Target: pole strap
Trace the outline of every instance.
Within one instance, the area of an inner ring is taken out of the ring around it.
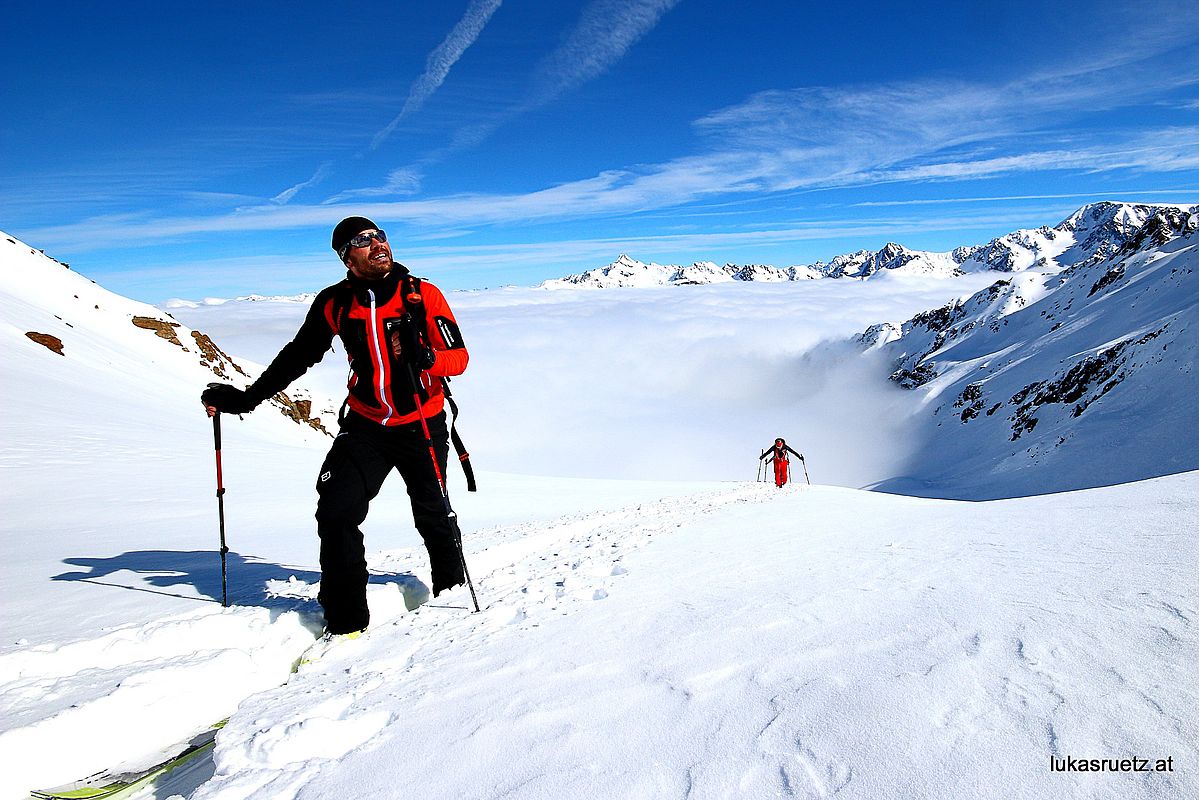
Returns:
[[[476,492],[477,488],[474,471],[470,461],[470,457],[456,429],[456,421],[459,415],[459,409],[450,392],[448,378],[443,377],[442,382],[444,394],[452,413],[452,418],[450,428],[450,438],[458,457],[465,475],[467,484],[467,491]]]

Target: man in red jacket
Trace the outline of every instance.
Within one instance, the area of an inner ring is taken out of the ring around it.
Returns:
[[[300,329],[255,382],[243,390],[228,384],[213,384],[200,398],[210,412],[246,413],[299,378],[330,349],[334,335],[341,338],[352,368],[339,431],[321,468],[317,484],[317,516],[322,576],[319,600],[324,610],[327,633],[351,633],[366,628],[369,621],[366,592],[368,577],[361,523],[391,469],[399,471],[410,497],[414,521],[429,554],[434,595],[465,582],[463,564],[438,477],[445,474],[448,449],[443,379],[463,373],[469,357],[453,314],[443,294],[434,285],[411,276],[407,268],[393,260],[385,232],[365,217],[348,217],[334,228],[331,245],[348,269],[346,279],[318,293]],[[422,412],[431,433],[440,471],[435,473],[421,422]]]
[[[802,461],[803,456],[788,446],[783,438],[776,438],[775,443],[761,453],[760,460],[766,460],[767,464],[773,463],[776,486],[780,488],[789,481],[789,458],[788,453],[795,455]]]

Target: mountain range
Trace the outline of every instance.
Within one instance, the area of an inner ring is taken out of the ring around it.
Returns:
[[[1007,266],[1027,266],[969,297],[904,321],[873,326],[858,339],[863,347],[880,351],[891,361],[893,383],[919,394],[925,413],[915,423],[922,442],[906,474],[876,487],[903,493],[981,499],[1111,484],[1199,468],[1199,436],[1194,421],[1199,409],[1199,382],[1194,368],[1199,356],[1199,219],[1195,208],[1098,205],[1084,208],[1057,227],[1003,237],[1005,252],[1042,253],[1033,261],[1000,261]],[[994,242],[985,249],[990,256],[1001,251]]]
[[[1058,271],[1115,255],[1158,212],[1190,210],[1188,206],[1102,202],[1086,205],[1055,226],[1011,232],[982,245],[958,247],[948,252],[919,251],[891,242],[876,251],[863,250],[834,257],[828,262],[782,267],[758,264],[724,264],[704,261],[685,266],[645,263],[625,255],[605,266],[541,283],[542,288],[608,288],[706,284],[735,281],[773,282],[847,278],[866,279],[881,273],[914,274],[952,277],[975,272],[994,271],[1011,273],[1029,270]]]

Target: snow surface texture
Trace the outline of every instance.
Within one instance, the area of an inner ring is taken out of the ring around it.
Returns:
[[[1199,654],[1191,565],[1199,552],[1192,526],[1199,476],[1190,475],[1106,491],[983,504],[913,499],[842,489],[750,485],[542,526],[492,532],[504,541],[473,556],[485,613],[464,614],[465,602],[428,605],[372,628],[365,638],[341,643],[283,687],[248,699],[218,739],[215,777],[194,796],[199,800],[271,797],[389,796],[397,786],[429,798],[483,798],[856,797],[1189,797],[1198,789],[1195,662]],[[1050,773],[1050,756],[1174,757],[1177,772],[1149,775],[1067,775]]]
[[[646,476],[747,477],[759,449],[780,432],[806,452],[817,483],[885,478],[937,420],[928,382],[903,390],[887,374],[919,367],[927,343],[905,323],[876,328],[867,353],[847,338],[881,320],[902,320],[945,303],[983,313],[976,294],[995,274],[942,280],[887,274],[869,280],[652,289],[629,293],[502,291],[451,295],[472,349],[472,368],[454,388],[467,413],[461,428],[482,471],[480,494],[464,493],[460,471],[449,476],[483,613],[471,615],[465,589],[429,602],[427,566],[398,481],[384,488],[367,522],[372,630],[356,641],[339,641],[293,676],[289,669],[319,631],[313,482],[329,438],[269,407],[224,423],[231,609],[220,609],[211,424],[195,401],[217,364],[240,383],[275,353],[299,323],[305,304],[275,299],[174,309],[238,357],[246,377],[218,358],[202,363],[192,332],[154,309],[109,294],[25,245],[0,241],[5,358],[2,391],[5,603],[0,614],[0,798],[75,779],[104,767],[146,765],[227,715],[214,755],[142,796],[340,798],[345,796],[514,797],[1196,797],[1199,637],[1194,582],[1199,472],[1072,494],[978,503],[913,498],[834,487],[646,480]],[[1085,302],[1113,298],[1087,312],[1127,339],[1126,322],[1160,318],[1190,290],[1114,294],[1123,281],[1148,287],[1190,257],[1185,225],[1100,267],[1083,294],[1123,263]],[[1172,759],[1172,773],[1052,773],[1051,758],[1126,758]],[[345,367],[338,352],[306,379],[315,414],[339,399]],[[1016,320],[1016,296],[1053,300],[1036,269],[992,311]],[[593,480],[575,476],[643,436],[650,443]],[[1188,373],[1144,388],[1168,393],[1196,388]],[[182,340],[177,345],[131,320],[156,317]],[[59,338],[64,355],[29,337],[31,331]],[[562,408],[527,393],[533,377]],[[553,457],[514,444],[531,434]],[[1080,426],[1122,383],[1072,420]],[[1122,452],[1154,465],[1132,440]],[[1025,365],[1057,351],[1030,349]],[[1146,400],[1140,418],[1163,412]]]

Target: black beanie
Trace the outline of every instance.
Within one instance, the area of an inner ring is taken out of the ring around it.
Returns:
[[[343,247],[355,236],[365,230],[372,229],[378,230],[378,226],[374,222],[367,218],[359,216],[352,216],[344,219],[334,228],[331,241],[332,249],[340,255]]]

